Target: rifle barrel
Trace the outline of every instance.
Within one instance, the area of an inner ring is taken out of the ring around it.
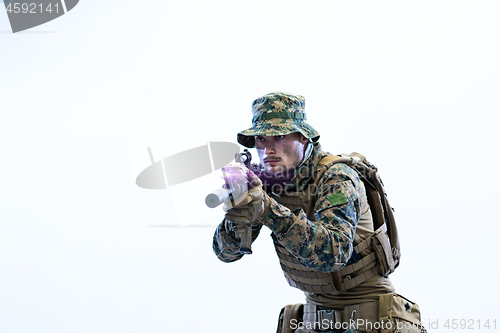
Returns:
[[[229,197],[229,190],[228,190],[224,188],[220,188],[207,195],[205,201],[206,205],[211,208],[214,208],[225,202]]]

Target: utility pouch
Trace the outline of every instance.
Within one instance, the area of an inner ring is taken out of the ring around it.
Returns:
[[[394,294],[388,294],[382,295],[379,299],[379,318],[381,325],[380,333],[425,333],[427,332],[421,322],[420,311],[418,305],[405,298],[398,294],[392,293]]]
[[[378,233],[375,234],[372,239],[372,247],[376,254],[378,263],[379,263],[380,274],[385,277],[392,273],[395,269],[394,251],[391,247],[390,243],[389,238],[386,232],[385,233],[386,228],[381,227]]]
[[[277,329],[277,333],[294,333],[300,322],[302,322],[303,314],[303,303],[297,304],[291,304],[287,305],[280,310],[278,325]]]

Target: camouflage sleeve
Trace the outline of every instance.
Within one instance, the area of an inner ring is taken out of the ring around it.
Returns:
[[[356,225],[360,218],[359,189],[360,180],[354,171],[346,165],[338,163],[326,171],[319,183],[317,199],[314,209],[315,221],[308,220],[306,214],[302,208],[291,210],[273,200],[270,212],[262,222],[272,230],[277,240],[295,256],[304,266],[323,272],[332,272],[343,268],[352,255],[355,230]]]
[[[233,262],[239,260],[244,256],[239,252],[240,244],[240,239],[236,237],[234,232],[231,227],[232,223],[233,222],[227,221],[224,219],[218,226],[214,234],[212,248],[218,259],[224,262]],[[259,234],[262,227],[260,223],[258,226],[252,226],[252,244]]]

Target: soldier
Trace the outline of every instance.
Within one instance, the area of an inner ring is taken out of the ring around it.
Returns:
[[[327,163],[324,158],[332,155],[323,151],[319,142],[319,133],[306,122],[304,97],[280,92],[274,92],[257,99],[252,103],[253,127],[237,134],[238,142],[248,148],[256,147],[264,172],[258,176],[250,172],[251,194],[236,207],[227,210],[224,220],[216,229],[213,241],[213,249],[218,258],[224,262],[232,262],[244,257],[239,251],[240,241],[234,233],[240,224],[249,221],[250,216],[258,216],[252,221],[252,242],[258,235],[263,225],[269,228],[285,277],[290,285],[305,291],[306,305],[284,307],[278,332],[354,332],[379,332],[378,328],[368,325],[379,321],[378,302],[380,296],[395,292],[388,277],[380,275],[373,249],[369,246],[355,247],[374,232],[371,209],[368,204],[365,187],[355,170],[344,163]],[[260,202],[257,206],[251,203]]]

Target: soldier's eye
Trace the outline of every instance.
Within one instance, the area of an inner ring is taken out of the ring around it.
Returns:
[[[258,142],[263,142],[264,140],[265,139],[261,136],[258,136],[254,139]]]
[[[275,137],[277,141],[278,140],[282,140],[284,137],[284,135],[279,135]]]

